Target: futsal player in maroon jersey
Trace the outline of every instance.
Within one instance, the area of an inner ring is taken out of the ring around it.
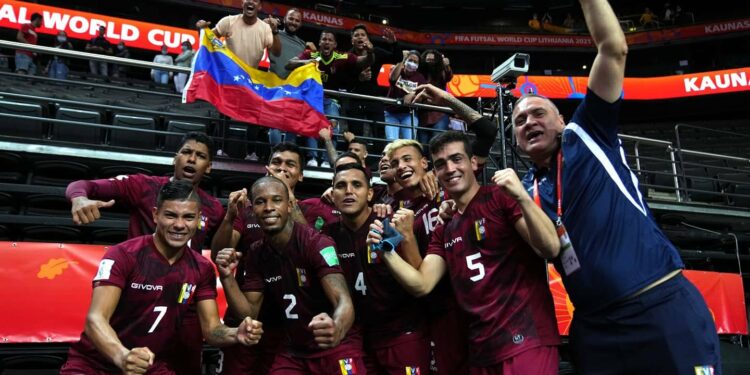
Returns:
[[[546,279],[546,266],[543,258],[554,258],[559,252],[559,241],[553,224],[528,195],[513,169],[500,170],[492,177],[493,185],[479,186],[474,173],[478,165],[472,155],[471,146],[466,135],[456,132],[445,132],[432,139],[430,145],[435,170],[441,184],[455,201],[457,211],[447,223],[436,226],[427,254],[417,269],[404,261],[394,252],[383,253],[385,262],[405,288],[417,296],[428,294],[444,274],[448,274],[459,305],[468,318],[470,349],[470,375],[507,374],[556,374],[559,360],[556,346],[559,340],[552,301]],[[380,235],[372,233],[370,242],[378,242]],[[403,250],[417,252],[417,248],[407,248]]]
[[[378,256],[378,252],[371,251],[365,242],[370,225],[377,217],[368,203],[373,194],[365,169],[357,163],[336,165],[333,183],[333,200],[341,215],[341,221],[329,227],[326,232],[336,243],[340,261],[353,297],[358,325],[362,326],[366,364],[369,374],[429,374],[430,354],[429,341],[425,332],[424,310],[419,307],[420,301],[409,295],[393,277],[387,267]]]
[[[93,293],[84,331],[79,341],[71,346],[66,364],[61,369],[61,374],[113,374],[117,373],[136,374],[176,374],[175,368],[161,357],[166,349],[180,339],[180,331],[184,329],[183,322],[189,309],[196,308],[203,334],[209,345],[222,346],[238,343],[249,345],[257,343],[262,333],[262,324],[250,318],[245,318],[238,328],[229,328],[220,322],[216,300],[216,277],[211,262],[186,246],[199,225],[201,205],[200,199],[192,184],[186,181],[176,180],[167,183],[161,188],[151,216],[157,228],[152,235],[139,236],[110,247],[103,257],[93,281]]]
[[[217,254],[216,261],[230,308],[242,316],[256,316],[264,304],[272,302],[276,313],[284,317],[283,329],[287,339],[285,350],[276,355],[270,374],[317,374],[326,375],[342,373],[343,368],[347,374],[366,374],[362,359],[361,337],[355,329],[350,329],[354,320],[354,312],[349,292],[340,267],[333,240],[306,225],[295,222],[290,218],[292,210],[286,184],[273,176],[266,176],[255,182],[251,189],[251,203],[256,217],[264,234],[262,239],[253,243],[243,256],[231,248],[223,249]],[[245,263],[244,279],[240,285],[232,274],[241,257]]]

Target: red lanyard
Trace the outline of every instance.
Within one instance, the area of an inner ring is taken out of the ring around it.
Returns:
[[[562,188],[561,183],[562,161],[562,153],[560,148],[557,154],[557,171],[556,182],[557,204],[557,222],[561,224],[562,218]],[[533,197],[536,204],[541,208],[542,208],[541,200],[539,192],[538,183],[538,178],[534,177],[534,188]]]

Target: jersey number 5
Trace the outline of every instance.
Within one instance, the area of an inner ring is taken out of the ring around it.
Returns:
[[[148,332],[149,333],[153,333],[156,328],[166,313],[167,311],[167,306],[155,306],[153,311],[158,313],[159,314],[151,327]]]
[[[484,278],[485,274],[485,270],[483,264],[477,261],[477,260],[481,258],[481,253],[477,252],[477,253],[467,256],[466,259],[467,267],[471,270],[476,270],[479,272],[470,278],[471,281],[476,282]]]

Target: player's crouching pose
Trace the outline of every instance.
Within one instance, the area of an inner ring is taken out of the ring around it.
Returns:
[[[61,369],[61,374],[106,374],[110,373],[141,374],[175,374],[170,364],[161,360],[161,353],[178,340],[182,320],[189,306],[196,305],[204,338],[210,345],[221,346],[237,343],[252,345],[258,342],[262,334],[262,324],[247,317],[238,328],[229,328],[220,322],[216,300],[215,272],[209,261],[187,247],[188,242],[195,232],[200,220],[201,202],[189,181],[169,181],[161,189],[152,215],[156,226],[155,233],[134,238],[114,246],[105,253],[93,282],[93,295],[81,340],[71,346],[67,361]]]

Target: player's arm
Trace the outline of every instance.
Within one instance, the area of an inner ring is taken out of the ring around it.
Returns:
[[[114,198],[118,197],[117,190],[114,180],[103,179],[99,180],[79,180],[70,183],[66,189],[66,197],[72,204],[71,212],[74,223],[78,225],[91,223],[97,220],[101,217],[100,208],[107,208],[113,206],[115,202]],[[97,198],[104,199],[99,201]]]
[[[231,192],[228,199],[227,208],[224,218],[217,229],[211,243],[211,257],[215,260],[216,256],[221,249],[228,248],[236,248],[241,236],[240,232],[233,229],[234,221],[242,208],[244,208],[248,201],[247,194],[247,190],[244,188],[237,191]]]
[[[139,348],[127,349],[121,342],[109,322],[118,304],[122,292],[120,288],[112,285],[96,286],[93,290],[90,308],[87,315],[84,331],[97,349],[101,353],[124,372],[128,370],[143,374],[153,363],[154,355],[148,348]]]
[[[416,297],[421,297],[427,295],[432,291],[444,274],[446,270],[445,260],[440,256],[432,254],[428,254],[422,261],[418,269],[407,263],[396,251],[388,251],[384,253],[384,260],[394,277],[404,288],[408,292]]]
[[[231,328],[221,323],[218,311],[218,307],[214,299],[205,299],[197,302],[197,308],[201,325],[203,336],[207,343],[214,346],[219,347],[231,345],[238,343],[245,345],[252,345],[257,344],[260,339],[263,332],[261,322],[248,317],[245,318],[238,328]]]
[[[606,0],[580,0],[585,20],[597,49],[597,53],[590,72],[588,84],[589,88],[605,101],[611,103],[615,102],[621,95],[623,84],[626,59],[628,48],[625,36],[611,7]]]
[[[322,277],[321,281],[321,285],[327,297],[334,307],[333,317],[328,317],[327,313],[322,313],[314,317],[308,326],[312,331],[316,342],[322,349],[331,348],[337,346],[347,333],[354,321],[354,308],[346,281],[342,273],[331,273]]]
[[[514,225],[516,230],[540,257],[547,259],[555,258],[559,254],[560,246],[560,242],[553,223],[543,211],[531,198],[522,185],[516,173],[512,168],[497,171],[491,180],[503,189],[511,198],[517,202],[522,212],[522,217],[516,221]]]
[[[325,147],[328,154],[329,159],[332,165],[336,159],[337,159],[338,155],[332,140],[331,128],[324,128],[319,131],[319,135],[324,141]],[[336,119],[332,121],[337,121]]]
[[[288,61],[286,65],[285,64],[285,69],[291,71],[297,68],[316,61],[317,60],[312,58],[306,59],[302,59],[298,56],[299,57],[294,57]]]
[[[356,66],[359,68],[365,68],[370,66],[374,63],[375,55],[374,48],[371,42],[367,41],[365,44],[365,48],[366,54],[361,56],[357,56],[356,61]]]
[[[423,260],[419,251],[418,242],[414,233],[414,212],[409,209],[401,208],[392,215],[392,225],[402,237],[402,239],[398,247],[399,254],[402,258],[406,262],[415,269],[419,268]],[[376,225],[380,224],[379,220]]]
[[[243,293],[235,277],[233,272],[236,268],[242,255],[231,248],[227,248],[218,252],[215,261],[219,274],[220,281],[222,284],[227,301],[229,307],[236,316],[241,316],[250,317],[256,319],[263,301],[263,293],[254,291]]]

